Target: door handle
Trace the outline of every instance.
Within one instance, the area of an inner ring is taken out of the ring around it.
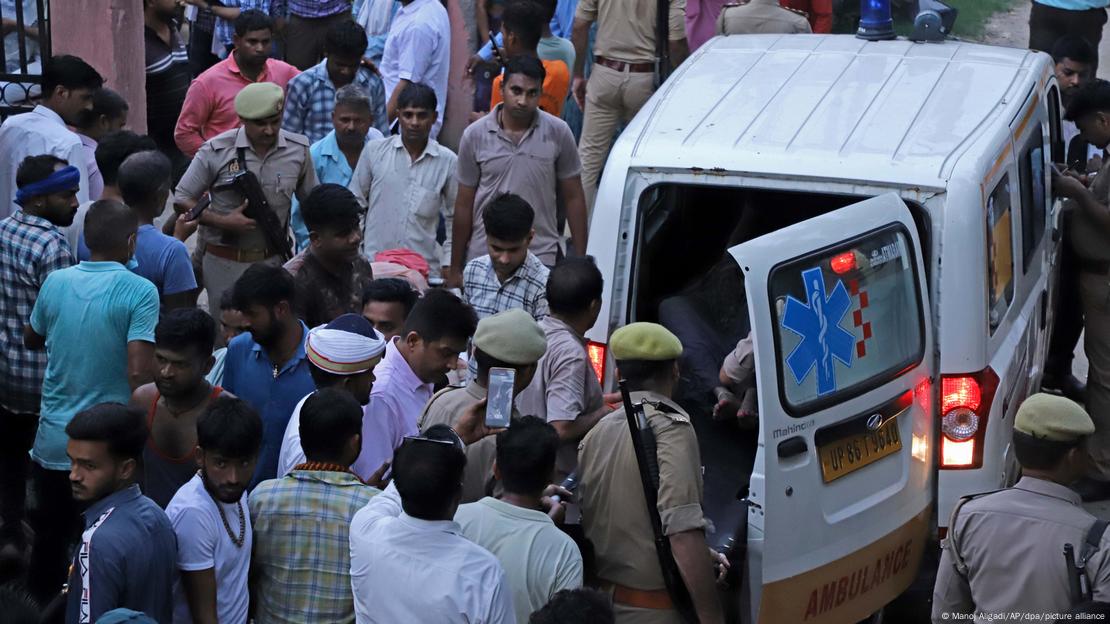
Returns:
[[[794,436],[779,443],[777,447],[777,453],[779,458],[786,458],[795,456],[804,453],[808,450],[808,446],[804,438],[800,436]]]

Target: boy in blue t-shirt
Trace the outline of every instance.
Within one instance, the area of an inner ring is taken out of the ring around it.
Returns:
[[[139,265],[131,270],[154,283],[166,309],[194,306],[197,284],[189,254],[183,242],[158,230],[152,223],[164,210],[170,191],[172,170],[170,160],[159,151],[143,151],[131,155],[120,165],[117,182],[124,203],[136,213],[139,223],[134,257]]]

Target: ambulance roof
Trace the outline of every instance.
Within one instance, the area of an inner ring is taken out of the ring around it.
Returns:
[[[717,37],[700,48],[651,99],[622,136],[609,163],[636,168],[694,168],[943,187],[957,157],[967,149],[991,150],[980,156],[993,160],[999,149],[979,140],[988,128],[1009,124],[1037,80],[1052,72],[1049,56],[1025,50],[951,41],[938,44],[918,44],[903,40],[868,42],[846,35],[754,35]]]

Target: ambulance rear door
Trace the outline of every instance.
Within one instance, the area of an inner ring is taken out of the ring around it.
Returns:
[[[887,604],[910,584],[918,570],[928,533],[934,480],[934,428],[930,420],[936,362],[927,284],[918,231],[908,206],[892,192],[848,206],[752,240],[730,249],[745,275],[757,370],[760,437],[749,493],[747,570],[753,622],[858,622]]]

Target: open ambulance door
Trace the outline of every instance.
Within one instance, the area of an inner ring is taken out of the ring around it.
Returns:
[[[749,493],[747,577],[753,623],[858,622],[881,608],[908,587],[917,572],[926,543],[933,495],[935,428],[931,420],[936,361],[927,283],[916,225],[907,205],[893,192],[854,204],[741,244],[729,250],[743,271],[752,326],[759,400],[760,438]]]

